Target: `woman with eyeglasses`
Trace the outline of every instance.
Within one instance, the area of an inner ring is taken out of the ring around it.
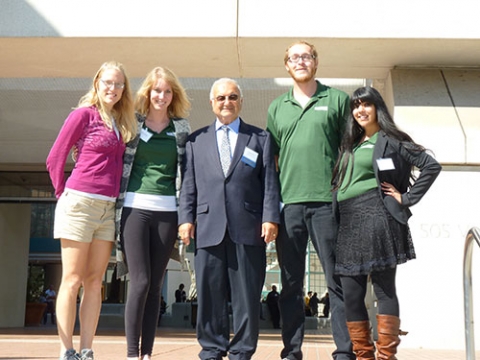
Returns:
[[[117,237],[117,276],[124,276],[127,272],[127,263],[130,280],[125,311],[125,327],[127,342],[127,359],[147,360],[151,358],[161,303],[161,289],[167,265],[177,238],[177,193],[180,188],[180,170],[186,142],[190,127],[187,120],[190,104],[185,91],[175,74],[167,68],[156,67],[147,75],[136,96],[135,106],[139,128],[137,137],[128,144],[124,159],[124,168],[121,191],[117,205],[117,224],[120,228]]]
[[[395,357],[402,333],[400,329],[399,306],[395,283],[397,265],[415,258],[413,243],[407,221],[411,215],[409,208],[419,202],[435,180],[441,170],[441,166],[422,146],[415,143],[409,135],[397,128],[380,94],[373,87],[361,87],[354,92],[350,100],[351,113],[347,122],[338,160],[333,172],[333,181],[338,203],[339,227],[336,249],[335,273],[340,276],[343,291],[347,326],[357,359],[370,360],[389,360]],[[368,313],[364,302],[369,275],[378,301],[376,356],[371,334]],[[419,168],[420,174],[416,179],[412,173],[414,167]]]
[[[122,64],[112,61],[103,64],[94,76],[91,88],[80,100],[77,108],[72,111],[65,121],[49,154],[46,163],[58,201],[55,213],[54,237],[61,240],[62,276],[56,304],[57,326],[61,344],[60,360],[94,360],[92,345],[98,322],[102,301],[101,297],[102,281],[111,253],[115,235],[115,203],[119,192],[122,173],[122,160],[126,144],[135,137],[137,127],[135,120],[133,102],[129,82]],[[77,298],[81,285],[83,289],[79,308],[80,330],[80,353],[73,348],[73,334],[76,316]],[[76,163],[69,178],[65,180],[65,165],[71,148],[76,148]]]

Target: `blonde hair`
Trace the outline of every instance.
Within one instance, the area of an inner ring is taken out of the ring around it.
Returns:
[[[154,67],[148,74],[137,92],[135,102],[135,110],[140,114],[146,116],[150,108],[151,103],[150,96],[150,92],[158,79],[162,79],[168,83],[172,89],[172,101],[168,108],[168,114],[170,118],[184,118],[188,117],[191,105],[185,90],[177,77],[170,69],[162,67]]]
[[[306,45],[310,47],[312,54],[310,55],[313,55],[315,59],[318,59],[318,53],[314,45],[308,42],[303,40],[298,40],[300,41],[297,41],[288,46],[285,52],[284,59],[284,64],[286,64],[288,60],[289,56],[288,53],[291,47],[301,44]]]
[[[97,109],[105,125],[108,129],[112,130],[112,122],[111,117],[113,116],[116,121],[116,125],[120,133],[121,133],[123,142],[127,143],[135,137],[137,129],[137,123],[134,113],[134,109],[130,83],[125,71],[124,67],[121,63],[114,61],[110,61],[102,64],[100,68],[95,75],[90,90],[79,100],[78,107],[84,107],[95,106]],[[123,91],[121,98],[113,107],[111,111],[107,109],[98,94],[98,89],[100,78],[107,69],[114,69],[119,71],[123,74],[125,81]]]

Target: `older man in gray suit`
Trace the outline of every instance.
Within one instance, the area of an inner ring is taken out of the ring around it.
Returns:
[[[214,123],[191,134],[186,144],[186,158],[179,212],[179,235],[187,245],[192,237],[196,240],[195,266],[198,296],[197,337],[202,349],[199,356],[202,360],[219,359],[228,354],[230,360],[251,359],[256,349],[258,337],[259,302],[264,281],[266,261],[265,244],[276,239],[279,220],[279,193],[278,182],[271,145],[270,135],[262,129],[246,124],[239,116],[243,101],[242,92],[236,81],[229,79],[220,79],[213,84],[210,94],[210,102],[216,118]],[[232,307],[234,336],[230,340],[230,330],[228,304],[230,299]]]

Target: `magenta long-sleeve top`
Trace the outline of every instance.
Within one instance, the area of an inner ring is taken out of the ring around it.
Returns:
[[[61,129],[57,138],[47,158],[46,165],[55,190],[55,194],[58,199],[66,187],[74,190],[111,197],[118,197],[123,163],[122,159],[125,149],[121,135],[107,128],[102,120],[95,106],[74,109],[70,114]],[[66,181],[64,173],[66,161],[73,146],[77,146],[78,154],[73,171]]]

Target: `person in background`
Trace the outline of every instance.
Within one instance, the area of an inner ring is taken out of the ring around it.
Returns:
[[[312,314],[310,306],[310,300],[312,296],[312,291],[308,291],[306,296],[305,297],[305,316],[312,316]]]
[[[266,245],[276,238],[279,220],[279,190],[269,133],[246,123],[239,116],[243,101],[242,92],[237,82],[232,79],[222,78],[213,83],[210,94],[210,102],[216,118],[214,123],[191,134],[187,143],[185,173],[180,197],[179,216],[179,233],[183,242],[188,245],[191,238],[195,238],[195,269],[198,298],[197,338],[202,348],[199,357],[203,360],[212,359],[219,360],[228,354],[230,360],[250,360],[256,350],[259,331],[259,302],[265,277],[266,263]],[[230,339],[228,304],[229,292],[231,296],[234,336]]]
[[[55,212],[54,237],[61,240],[62,277],[57,297],[56,308],[57,327],[61,343],[61,352],[60,359],[69,360],[81,359],[88,360],[94,359],[92,345],[101,307],[101,293],[103,278],[111,253],[115,234],[114,217],[115,202],[119,193],[125,144],[135,137],[137,129],[129,80],[121,63],[111,61],[103,64],[94,76],[91,88],[80,100],[77,108],[71,112],[65,121],[46,160],[46,164],[58,201]],[[80,323],[80,354],[73,349],[73,334],[77,308],[76,301],[80,286],[84,286],[79,311]],[[65,165],[71,148],[76,148],[76,163],[69,178],[65,180]]]
[[[160,309],[160,293],[167,265],[177,238],[178,217],[177,212],[177,193],[180,189],[182,160],[185,148],[185,143],[190,130],[189,122],[185,119],[190,109],[190,104],[185,91],[175,74],[167,68],[157,67],[149,72],[136,94],[135,107],[139,129],[137,137],[128,144],[125,152],[122,185],[117,207],[121,212],[121,223],[118,256],[123,252],[117,270],[118,276],[123,276],[128,269],[130,279],[125,311],[125,329],[127,341],[127,359],[151,359]]]
[[[179,286],[179,287],[175,292],[175,301],[176,303],[185,302],[186,300],[186,293],[184,290],[185,286],[182,282]]]
[[[309,305],[311,313],[311,316],[318,317],[318,305],[320,301],[318,298],[318,295],[315,291],[312,296],[310,298]]]
[[[163,295],[161,296],[160,305],[160,311],[159,313],[158,324],[156,325],[160,326],[161,324],[161,320],[162,316],[166,313],[167,305],[166,301],[164,299]]]
[[[46,324],[48,315],[49,313],[51,317],[51,323],[55,325],[55,311],[56,291],[54,290],[54,286],[52,283],[47,290],[45,292],[45,301],[47,305],[44,316],[44,324]]]
[[[274,329],[280,329],[280,316],[279,303],[278,305],[279,299],[279,294],[275,285],[272,285],[271,290],[268,294],[266,300],[267,305],[269,310],[270,316],[273,326]]]
[[[320,303],[324,305],[323,308],[321,317],[327,318],[329,317],[330,307],[330,302],[329,295],[328,291],[327,291],[324,296],[320,299]]]
[[[267,130],[271,133],[278,165],[281,191],[281,200],[284,204],[276,247],[281,271],[282,289],[280,296],[280,306],[282,321],[282,338],[284,345],[280,355],[281,359],[300,360],[303,356],[301,348],[303,342],[305,326],[305,316],[304,289],[306,249],[310,239],[321,262],[331,299],[332,309],[331,327],[336,348],[332,355],[335,360],[355,360],[346,324],[340,279],[334,275],[335,255],[335,244],[338,225],[332,215],[331,175],[337,158],[344,127],[348,114],[348,95],[342,91],[324,85],[314,78],[319,64],[317,51],[313,45],[304,41],[297,41],[287,48],[284,57],[284,67],[293,80],[293,86],[290,91],[280,96],[271,103],[268,110]]]
[[[402,333],[400,329],[399,306],[395,282],[397,265],[416,257],[407,220],[411,215],[409,208],[419,202],[435,180],[441,170],[441,166],[422,146],[415,143],[410,136],[396,126],[379,92],[371,87],[362,87],[354,91],[350,101],[351,112],[342,142],[340,156],[334,170],[332,181],[338,202],[336,214],[340,217],[337,244],[336,274],[340,275],[344,294],[347,324],[357,359],[378,360],[394,359]],[[364,300],[370,275],[378,304],[377,326],[378,336],[375,355],[371,335],[369,318]],[[415,178],[412,173],[414,166],[420,170],[419,178]]]

